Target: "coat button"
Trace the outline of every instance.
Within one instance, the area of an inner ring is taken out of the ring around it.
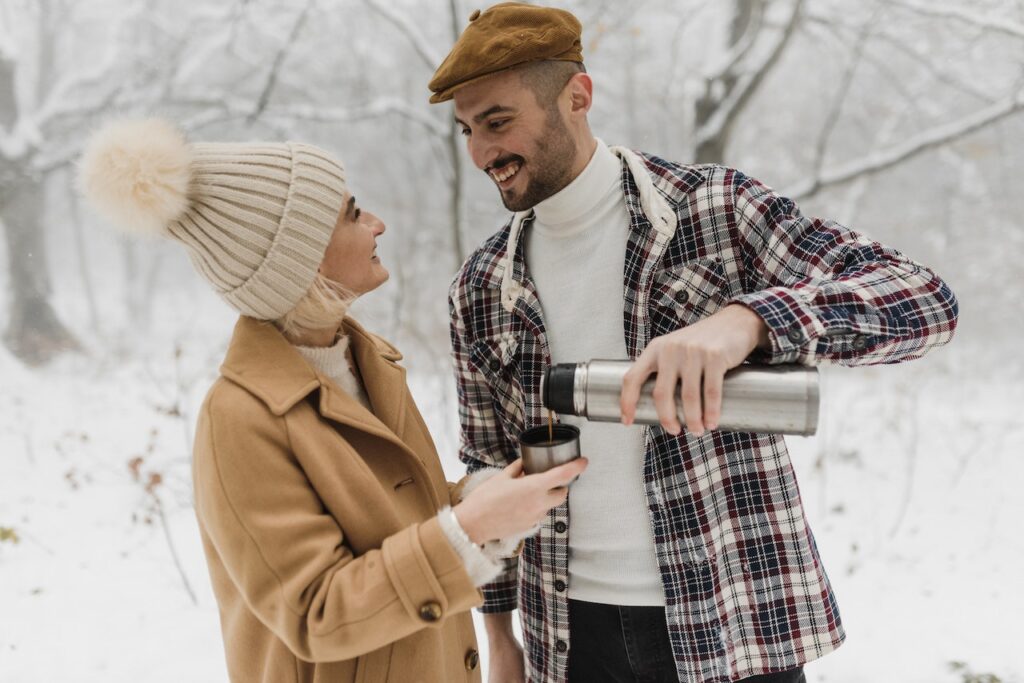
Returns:
[[[442,615],[442,611],[440,605],[435,602],[429,602],[424,604],[420,607],[419,614],[424,621],[431,622],[435,622],[441,619]]]
[[[787,333],[787,337],[792,343],[797,344],[801,343],[803,340],[803,335],[802,331],[798,326],[794,326],[789,329]]]
[[[558,640],[556,643],[556,650],[560,653],[565,653],[568,649],[568,644],[562,640]]]
[[[559,592],[565,591],[566,587],[566,583],[561,580],[556,580],[554,583],[555,590]]]
[[[501,362],[497,359],[491,359],[489,363],[489,367],[492,372],[497,373],[501,370]]]
[[[562,521],[557,521],[554,526],[556,532],[561,533],[565,533],[567,529],[566,523]]]
[[[689,292],[685,289],[681,289],[676,293],[675,298],[677,303],[684,305],[688,302],[689,298]]]
[[[470,649],[467,653],[464,660],[466,669],[468,671],[473,671],[479,666],[479,653],[474,649]]]
[[[854,339],[852,345],[853,349],[858,350],[862,350],[866,348],[867,344],[867,338],[863,335],[857,335]]]

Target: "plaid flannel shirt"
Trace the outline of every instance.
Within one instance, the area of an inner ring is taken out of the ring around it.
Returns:
[[[630,358],[636,358],[652,338],[678,330],[738,301],[756,311],[768,325],[771,348],[754,359],[765,363],[838,363],[846,365],[893,363],[915,358],[952,339],[958,307],[949,287],[927,268],[834,222],[804,217],[793,202],[734,169],[713,165],[685,166],[613,147],[623,161],[622,186],[631,225],[624,263],[624,335]],[[834,597],[803,510],[792,465],[781,436],[718,431],[676,437],[655,426],[645,433],[644,479],[665,600],[669,632],[680,682],[717,683],[793,668],[835,649],[845,638]],[[503,466],[517,458],[517,434],[546,420],[538,386],[550,358],[541,306],[526,266],[521,232],[529,227],[533,212],[520,213],[469,257],[450,289],[451,334],[461,420],[460,458],[471,472],[485,466]],[[529,680],[536,683],[565,682],[570,641],[565,583],[568,579],[568,503],[552,511],[518,559],[509,560],[502,576],[485,588],[484,612],[520,610]]]

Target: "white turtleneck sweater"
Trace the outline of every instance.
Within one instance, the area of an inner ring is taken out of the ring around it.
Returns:
[[[350,338],[346,335],[341,335],[331,347],[322,347],[294,346],[297,350],[315,370],[326,376],[345,392],[354,398],[365,408],[372,413],[373,409],[361,380],[355,375],[347,357],[350,342]]]
[[[553,363],[571,363],[594,359],[627,359],[624,335],[624,265],[630,224],[622,189],[620,160],[601,140],[584,171],[565,188],[535,207],[535,220],[525,235],[527,269],[538,291]],[[585,421],[582,417],[563,416],[562,421],[578,426],[581,432],[581,451],[589,460],[588,471],[571,486],[569,494],[569,598],[606,604],[655,606],[665,604],[643,479],[643,427]]]
[[[350,339],[347,335],[341,335],[332,347],[308,347],[295,345],[296,349],[313,368],[331,380],[343,391],[356,399],[365,408],[372,413],[373,409],[365,388],[348,361],[347,355]],[[440,525],[447,538],[461,558],[476,586],[481,586],[491,581],[501,570],[500,556],[493,556],[471,542],[451,508],[446,505],[438,515]]]

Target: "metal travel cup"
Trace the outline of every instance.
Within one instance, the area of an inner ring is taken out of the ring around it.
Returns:
[[[542,472],[580,457],[579,429],[573,425],[555,424],[552,429],[553,439],[549,441],[549,431],[547,425],[535,427],[524,431],[520,437],[520,451],[523,463],[523,469],[526,474],[534,474]]]

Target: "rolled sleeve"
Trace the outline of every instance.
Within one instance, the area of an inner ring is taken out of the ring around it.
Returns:
[[[742,290],[731,302],[745,305],[758,314],[768,327],[770,348],[754,355],[756,361],[771,363],[834,363],[850,365],[893,363],[914,359],[951,340],[957,323],[958,307],[952,291],[935,273],[898,252],[830,220],[805,217],[791,200],[778,195],[757,181],[730,169],[726,182],[732,189],[732,220],[742,257]]]
[[[481,588],[484,598],[484,603],[478,610],[483,613],[498,613],[514,611],[518,606],[518,557],[502,559],[503,569],[496,579]]]
[[[451,546],[436,517],[423,523],[408,528],[386,539],[382,547],[384,566],[402,604],[410,618],[437,627],[449,614],[467,610],[477,601],[467,597],[472,595],[474,587],[467,572],[458,570],[463,569],[461,559]]]

